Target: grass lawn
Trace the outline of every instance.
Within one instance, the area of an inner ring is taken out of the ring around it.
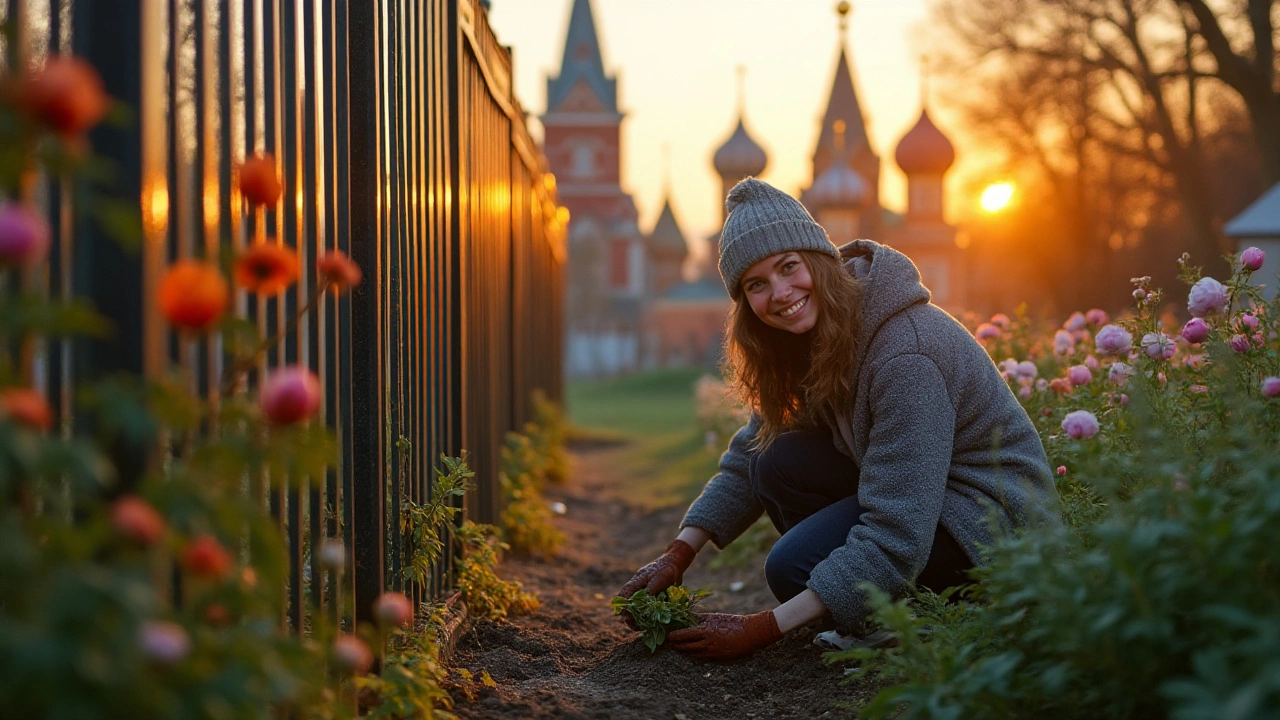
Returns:
[[[706,447],[702,431],[696,425],[693,404],[693,384],[704,371],[680,369],[646,372],[612,380],[571,382],[567,389],[567,408],[569,417],[574,424],[585,429],[601,430],[624,435],[630,442],[616,451],[619,467],[617,493],[628,502],[648,507],[687,503],[697,496],[705,482],[715,473],[719,456],[728,438],[711,450]]]

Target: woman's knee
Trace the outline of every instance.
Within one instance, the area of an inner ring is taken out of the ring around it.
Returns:
[[[794,543],[787,541],[785,534],[774,546],[765,561],[765,578],[770,589],[779,602],[785,602],[799,594],[807,587],[808,571],[804,566],[804,560]]]

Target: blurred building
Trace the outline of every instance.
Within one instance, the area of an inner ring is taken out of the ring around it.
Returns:
[[[684,268],[690,249],[673,210],[669,191],[654,229],[645,236],[638,227],[635,203],[620,185],[620,126],[624,115],[618,110],[616,79],[605,72],[590,0],[574,0],[560,74],[548,80],[544,151],[557,178],[561,200],[570,211],[567,370],[573,376],[609,375],[650,366],[714,365],[719,358],[730,300],[717,270],[719,232],[706,239],[704,262],[685,277]],[[955,159],[955,148],[928,115],[923,91],[921,116],[895,147],[895,160],[908,178],[908,207],[902,216],[883,209],[878,195],[882,159],[873,151],[847,48],[848,2],[837,5],[840,30],[833,80],[812,153],[812,176],[798,196],[838,246],[860,237],[873,239],[905,252],[915,263],[936,304],[958,314],[967,304],[965,255],[956,245],[956,229],[944,221],[943,179]],[[762,174],[768,165],[768,153],[748,131],[741,77],[735,125],[713,155],[712,164],[721,181],[722,199],[740,179]]]
[[[1280,215],[1280,183],[1272,187],[1257,200],[1225,225],[1224,234],[1235,242],[1237,254],[1253,245],[1264,251],[1266,257],[1261,267],[1253,273],[1251,284],[1264,286],[1263,295],[1269,300],[1275,299],[1280,280]]]

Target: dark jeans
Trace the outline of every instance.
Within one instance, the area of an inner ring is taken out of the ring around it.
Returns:
[[[804,591],[812,569],[835,549],[846,544],[850,529],[859,522],[862,511],[857,500],[859,470],[853,461],[836,450],[828,430],[803,430],[781,434],[771,446],[753,457],[750,472],[755,493],[774,525],[782,536],[771,550],[765,565],[766,581],[779,602],[784,602]],[[915,583],[936,592],[967,582],[965,572],[973,566],[959,543],[939,524],[926,566]]]

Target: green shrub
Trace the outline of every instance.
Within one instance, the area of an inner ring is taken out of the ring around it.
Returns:
[[[891,684],[861,711],[868,718],[1052,717],[1057,718],[1275,718],[1280,707],[1280,456],[1270,449],[1280,435],[1280,400],[1261,395],[1261,377],[1276,374],[1280,352],[1274,335],[1279,306],[1263,306],[1241,271],[1229,281],[1235,310],[1243,301],[1261,321],[1262,341],[1234,351],[1226,343],[1244,321],[1231,310],[1214,320],[1214,333],[1205,349],[1209,362],[1172,362],[1141,355],[1132,359],[1135,372],[1127,386],[1082,387],[1064,397],[1032,397],[1059,420],[1066,409],[1094,408],[1102,429],[1092,438],[1071,439],[1049,423],[1040,424],[1052,464],[1062,466],[1063,527],[1034,528],[999,544],[964,602],[949,604],[929,595],[895,602],[876,594],[876,619],[901,638],[896,649],[833,654],[831,660],[859,660],[861,677]],[[1162,329],[1152,310],[1160,295],[1146,288],[1157,300],[1141,304],[1126,324],[1137,338]],[[1071,363],[1042,356],[1044,370]],[[1128,404],[1104,398],[1124,391]]]

